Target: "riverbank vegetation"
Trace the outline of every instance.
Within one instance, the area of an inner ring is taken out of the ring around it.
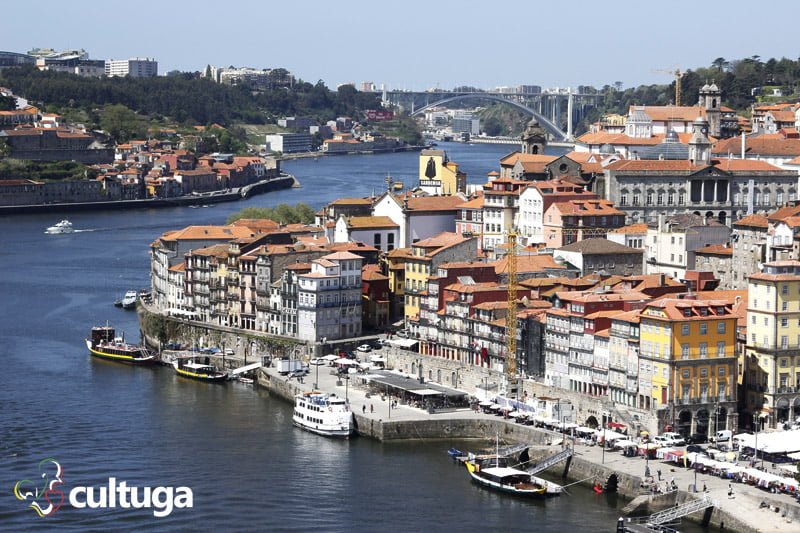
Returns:
[[[313,222],[315,217],[315,212],[311,207],[304,203],[298,203],[293,206],[283,203],[273,208],[264,208],[248,207],[228,217],[227,222],[229,224],[240,219],[267,219],[272,220],[281,224],[309,224]]]
[[[28,161],[0,157],[0,180],[25,178],[37,181],[66,180],[73,181],[96,177],[97,172],[80,163],[73,161],[56,161],[52,162]]]

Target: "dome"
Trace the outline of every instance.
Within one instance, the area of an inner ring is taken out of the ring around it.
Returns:
[[[667,133],[665,137],[663,142],[666,143],[680,143],[680,140],[678,135],[675,131],[674,129],[670,128]]]
[[[647,114],[642,107],[635,107],[627,119],[627,123],[642,123],[647,124],[652,122],[652,119]]]
[[[613,145],[606,143],[607,144],[603,144],[600,148],[600,154],[607,155],[615,154],[616,152],[613,146]]]
[[[703,117],[702,116],[698,116],[698,117],[694,119],[693,124],[696,125],[708,125],[708,121]]]

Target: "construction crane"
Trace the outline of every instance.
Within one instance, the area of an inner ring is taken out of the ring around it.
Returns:
[[[654,72],[669,74],[675,77],[675,106],[681,106],[681,80],[684,73],[678,68],[673,69],[675,70],[657,69]]]
[[[510,228],[508,234],[508,243],[509,247],[507,255],[508,259],[508,281],[507,298],[508,304],[506,320],[506,374],[508,381],[508,391],[509,397],[515,392],[517,383],[516,339],[517,335],[517,259],[516,251],[517,234],[514,228]]]

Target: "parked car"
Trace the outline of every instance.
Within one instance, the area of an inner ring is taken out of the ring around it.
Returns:
[[[690,434],[686,439],[687,444],[700,444],[708,442],[708,438],[706,434],[699,433]]]
[[[654,437],[653,442],[662,446],[680,446],[685,444],[685,441],[679,435],[675,433],[668,432],[661,435]]]
[[[698,445],[694,444],[691,444],[687,446],[686,451],[688,453],[699,453],[704,455],[708,455],[708,453],[706,449]]]
[[[408,332],[405,330],[398,330],[396,333],[397,336],[403,338],[408,338]]]
[[[321,358],[311,358],[309,362],[310,365],[315,365],[315,366],[319,365],[323,365],[327,362],[325,359]]]
[[[372,348],[369,344],[362,344],[357,347],[356,350],[360,352],[369,352],[373,349]]]

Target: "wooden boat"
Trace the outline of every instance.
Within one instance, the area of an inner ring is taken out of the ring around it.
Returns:
[[[93,327],[89,338],[85,340],[88,349],[92,355],[96,357],[129,364],[140,365],[152,364],[156,362],[156,356],[140,345],[126,343],[123,336],[119,338],[115,336],[115,330],[109,326]]]
[[[509,466],[507,458],[500,455],[498,446],[498,452],[494,454],[482,455],[470,455],[464,463],[469,474],[474,482],[484,487],[501,492],[529,498],[545,498],[560,495],[563,490],[561,486],[538,477],[528,472]]]
[[[293,415],[293,423],[297,426],[314,433],[325,436],[345,438],[349,438],[354,431],[354,426],[352,413],[346,400],[335,395],[316,391],[309,391],[295,396],[295,403]]]
[[[180,358],[173,362],[173,366],[176,372],[180,376],[202,381],[211,382],[219,382],[227,380],[229,376],[226,372],[219,370],[216,366],[212,365],[208,362],[208,358]]]

